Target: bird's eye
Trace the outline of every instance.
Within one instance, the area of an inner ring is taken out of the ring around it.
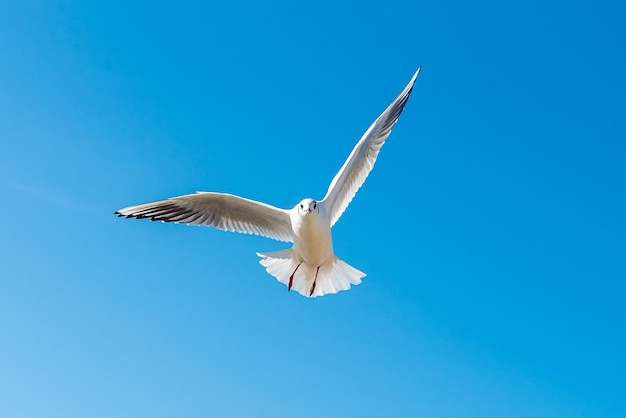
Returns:
[[[303,209],[303,205],[301,204],[300,203],[300,208]]]
[[[317,207],[316,203],[314,203],[314,209],[318,208]]]

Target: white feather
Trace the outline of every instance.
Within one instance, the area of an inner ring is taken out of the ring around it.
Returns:
[[[331,183],[326,195],[322,201],[330,215],[331,227],[335,224],[352,200],[357,191],[361,187],[374,165],[380,150],[398,119],[407,101],[421,69],[421,66],[415,73],[408,84],[400,94],[374,122],[361,138]]]
[[[144,204],[133,206],[118,210],[116,214],[130,218],[148,218],[153,221],[158,221],[210,226],[226,231],[259,235],[285,242],[293,242],[293,237],[289,211],[277,208],[267,204],[228,194],[203,192],[181,196]]]
[[[360,284],[362,279],[366,274],[356,269],[334,255],[331,260],[321,266],[315,280],[317,268],[304,264],[299,267],[294,275],[291,289],[307,297],[316,297],[328,294],[334,294],[344,290],[348,290],[351,286]],[[264,266],[267,272],[273,276],[280,282],[288,286],[290,279],[299,263],[294,258],[292,248],[275,252],[256,253],[261,259],[260,264]],[[316,287],[311,295],[311,289],[316,279]]]

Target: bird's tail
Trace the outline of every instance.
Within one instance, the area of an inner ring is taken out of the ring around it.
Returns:
[[[333,294],[343,290],[347,290],[353,285],[361,284],[361,278],[366,275],[335,256],[320,267],[307,265],[306,263],[295,260],[292,248],[274,252],[256,253],[261,259],[260,264],[264,266],[267,272],[273,276],[280,282],[289,286],[292,275],[291,284],[292,289],[307,297],[315,297],[327,294]]]

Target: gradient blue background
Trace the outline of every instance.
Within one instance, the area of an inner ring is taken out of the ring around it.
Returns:
[[[0,417],[417,417],[626,417],[626,144],[626,15],[622,2],[561,1],[286,2],[104,2],[8,0],[0,8]],[[229,192],[290,208],[303,197],[320,198],[361,134],[399,92],[420,63],[424,66],[411,98],[367,182],[333,230],[336,254],[368,274],[362,285],[336,295],[310,300],[288,291],[262,269],[254,252],[285,249],[284,243],[203,228],[120,219],[112,214],[121,207],[202,190]]]

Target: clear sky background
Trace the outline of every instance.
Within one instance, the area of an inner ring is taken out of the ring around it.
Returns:
[[[383,417],[626,417],[626,101],[626,33],[623,1],[561,1],[256,2],[6,1],[0,8],[0,417]],[[333,230],[336,254],[369,276],[350,291],[310,300],[288,290],[262,269],[254,252],[287,248],[270,240],[203,228],[120,219],[112,214],[121,207],[204,190],[233,193],[288,208],[304,197],[319,198],[365,129],[402,89],[418,66],[424,65],[411,98],[367,181]]]

